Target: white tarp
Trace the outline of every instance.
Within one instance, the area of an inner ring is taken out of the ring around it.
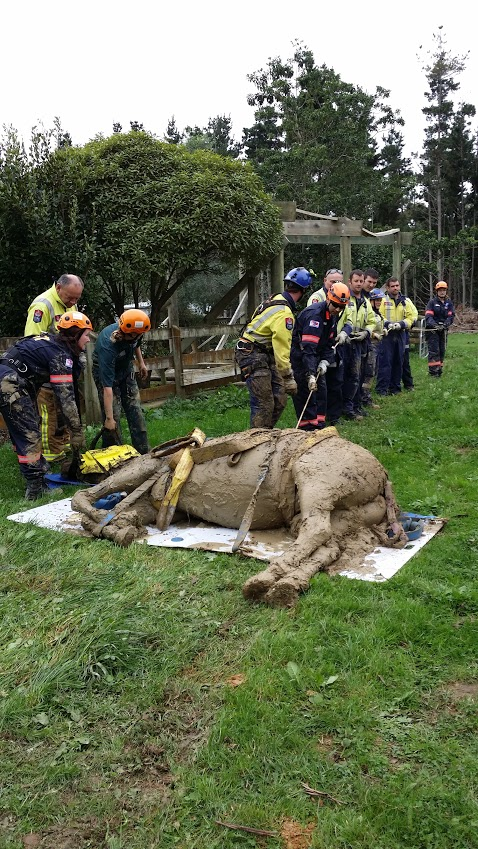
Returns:
[[[210,525],[201,521],[196,524],[182,523],[171,525],[167,531],[161,532],[156,528],[151,526],[147,528],[148,535],[141,541],[149,545],[161,547],[199,549],[223,553],[230,553],[238,530]],[[410,542],[402,549],[391,549],[378,546],[371,554],[367,555],[359,568],[343,571],[339,573],[349,578],[368,581],[385,581],[391,577],[421,548],[443,527],[444,519],[425,519],[423,534],[416,540]],[[26,511],[10,515],[8,519],[21,523],[29,523],[52,530],[74,532],[80,530],[80,515],[71,511],[71,499],[66,498],[58,501],[32,508]],[[270,531],[253,531],[248,534],[240,550],[243,555],[267,561],[272,557],[282,554],[294,540],[285,529]]]

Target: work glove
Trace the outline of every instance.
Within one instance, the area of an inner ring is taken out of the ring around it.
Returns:
[[[307,384],[309,392],[315,391],[317,388],[317,380],[315,376],[313,375],[309,375]]]
[[[438,323],[436,328],[438,331],[439,332],[444,332],[446,328],[445,324],[443,323]]]
[[[356,332],[352,338],[352,341],[356,341],[359,342],[364,341],[368,338],[368,334],[366,330],[363,330]]]
[[[389,331],[389,328],[387,328],[383,327],[381,331],[381,338],[382,338],[388,335]]]
[[[295,395],[297,392],[297,384],[293,376],[289,374],[289,376],[283,378],[284,380],[284,385],[285,391],[287,395]]]
[[[326,372],[329,364],[327,360],[323,360],[319,362],[317,370],[317,376],[319,377],[325,375]]]
[[[82,430],[80,431],[76,431],[71,433],[70,437],[70,441],[71,449],[75,452],[80,452],[86,448],[85,438]]]
[[[382,333],[378,331],[374,331],[373,333],[372,331],[372,339],[377,340],[379,341],[382,337],[383,334]]]
[[[402,326],[400,322],[397,322],[389,324],[388,329],[389,330],[398,331],[402,330]]]
[[[341,330],[337,337],[337,343],[335,344],[339,345],[346,344],[350,342],[350,338],[348,334],[347,334],[345,330]]]

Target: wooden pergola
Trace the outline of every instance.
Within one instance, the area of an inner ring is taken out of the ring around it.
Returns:
[[[277,202],[283,222],[284,234],[284,248],[289,244],[320,244],[340,246],[340,265],[346,282],[352,269],[352,244],[392,247],[392,275],[400,279],[402,272],[402,245],[411,245],[413,233],[403,232],[398,228],[375,233],[364,228],[362,220],[323,215],[298,208],[294,202]],[[272,292],[282,291],[284,276],[284,249],[271,262]]]

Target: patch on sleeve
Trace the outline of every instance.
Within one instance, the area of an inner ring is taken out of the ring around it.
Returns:
[[[315,320],[311,320],[309,323],[310,326],[313,327],[319,327],[321,323]]]
[[[293,319],[290,317],[286,317],[285,320],[285,326],[288,331],[292,331],[293,327]]]
[[[42,319],[43,315],[43,311],[37,308],[34,312],[33,317],[33,321],[36,323],[40,323]]]
[[[61,318],[63,316],[59,315],[55,315],[54,320],[55,324],[57,324]]]
[[[68,357],[65,361],[66,368],[67,367],[72,368],[73,366],[73,360],[69,358]]]

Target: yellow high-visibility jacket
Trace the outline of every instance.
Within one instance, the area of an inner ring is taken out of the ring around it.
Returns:
[[[275,362],[279,373],[283,375],[291,373],[290,354],[293,328],[295,321],[292,309],[285,297],[285,292],[273,296],[268,306],[262,312],[259,307],[254,314],[241,335],[247,340],[273,349]]]
[[[34,335],[38,335],[42,332],[57,333],[57,322],[65,312],[74,310],[74,307],[67,309],[59,297],[56,288],[55,283],[53,286],[38,296],[31,304],[29,308],[24,333],[25,336]]]
[[[313,303],[320,303],[326,299],[326,292],[325,288],[321,288],[311,294],[307,301],[307,306],[309,306]]]
[[[399,322],[404,330],[410,330],[418,315],[418,312],[410,299],[400,293],[396,301],[387,294],[383,297],[380,306],[380,312],[384,319],[386,329],[389,324]]]
[[[375,317],[374,312],[369,300],[363,296],[357,297],[351,294],[350,300],[345,310],[345,314],[344,329],[349,332],[368,330],[369,337],[375,329]]]

